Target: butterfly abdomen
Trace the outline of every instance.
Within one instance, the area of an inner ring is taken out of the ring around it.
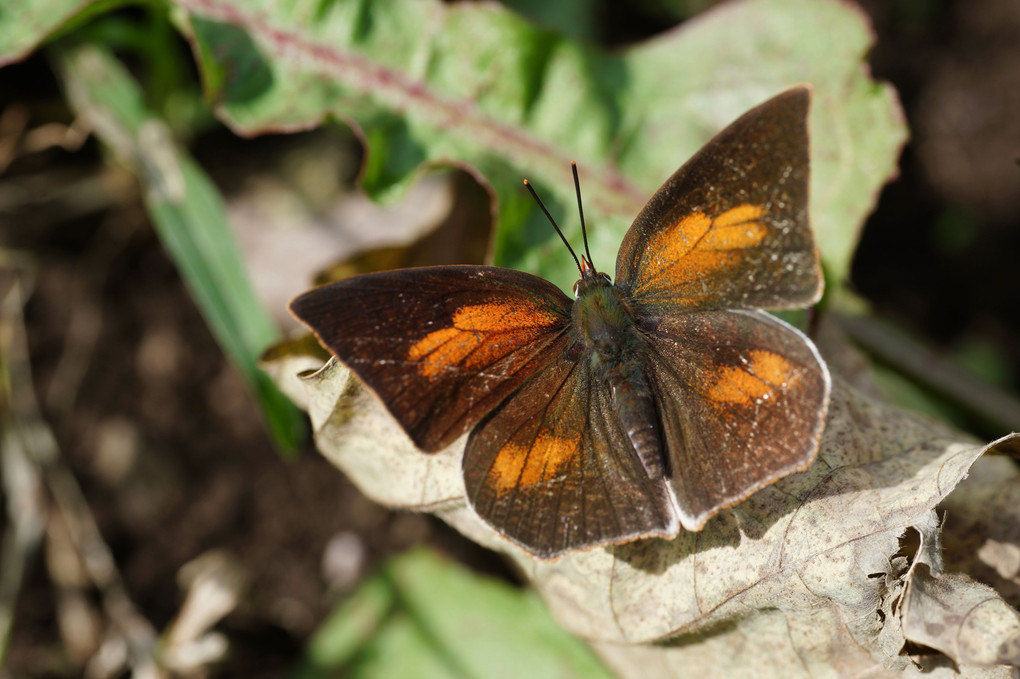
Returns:
[[[663,452],[652,391],[640,363],[636,361],[629,361],[611,366],[606,371],[605,380],[610,392],[614,410],[626,435],[639,459],[649,479],[660,480],[664,475]]]

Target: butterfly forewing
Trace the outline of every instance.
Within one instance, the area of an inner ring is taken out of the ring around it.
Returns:
[[[469,439],[463,464],[467,497],[477,513],[505,536],[541,557],[552,557],[567,551],[613,542],[624,542],[647,536],[672,537],[679,529],[669,491],[662,479],[650,480],[625,435],[605,387],[591,372],[590,356],[564,337],[553,352],[556,358],[528,380],[476,428]]]
[[[663,433],[668,442],[672,477],[682,525],[689,530],[700,530],[709,517],[778,479],[809,466],[815,457],[828,402],[829,376],[814,347],[795,329],[761,311],[709,311],[665,317],[648,336],[652,351],[648,376],[660,398],[657,404]]]
[[[492,267],[444,266],[368,274],[326,285],[299,296],[290,306],[295,315],[312,328],[321,341],[377,393],[419,448],[431,452],[443,448],[467,431],[520,383],[553,359],[549,349],[566,330],[571,302],[557,287],[540,278],[513,270]]]
[[[810,91],[803,86],[788,91],[749,111],[719,134],[685,164],[651,198],[626,235],[618,255],[616,284],[629,290],[638,313],[657,313],[660,309],[695,308],[788,308],[805,306],[817,300],[821,284],[816,251],[807,220],[809,163],[807,119]]]

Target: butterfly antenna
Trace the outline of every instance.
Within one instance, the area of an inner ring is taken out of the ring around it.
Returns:
[[[530,182],[525,178],[523,182],[550,222],[563,241],[571,255],[574,259],[579,271],[583,271],[581,264],[573,250],[556,222],[540,198]]]
[[[572,161],[571,163],[579,213],[581,223],[583,240],[586,254],[589,264],[593,264],[589,248],[584,217],[576,162]]]

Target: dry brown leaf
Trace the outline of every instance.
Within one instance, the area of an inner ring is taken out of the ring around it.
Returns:
[[[304,378],[305,397],[319,449],[369,496],[387,506],[432,511],[476,542],[508,554],[525,573],[563,626],[590,641],[620,676],[684,676],[695,666],[706,677],[741,676],[753,670],[756,676],[876,676],[917,670],[903,649],[907,641],[897,613],[909,613],[911,621],[923,619],[930,607],[899,605],[908,579],[940,571],[937,543],[940,529],[934,509],[960,482],[983,452],[996,445],[1016,445],[1012,436],[986,447],[930,420],[905,413],[861,394],[837,377],[818,460],[807,472],[787,477],[711,520],[702,532],[682,534],[672,541],[652,540],[570,554],[552,562],[536,559],[498,536],[465,505],[460,463],[465,439],[433,456],[419,452],[375,396],[333,359],[322,370]],[[938,646],[962,667],[994,656],[1006,660],[1013,656],[995,653],[1015,613],[1005,604],[997,608],[984,604],[991,618],[968,628],[967,644]],[[930,598],[947,607],[963,605],[972,588],[950,588],[951,598]],[[917,555],[901,554],[901,537],[911,531],[923,537]],[[1012,676],[1009,667],[968,668],[968,676]],[[927,676],[952,676],[952,666],[929,668]],[[289,372],[284,364],[274,366],[277,375]],[[917,580],[913,590],[919,594],[925,581]]]
[[[1020,616],[992,589],[975,581],[962,573],[936,573],[925,563],[917,561],[908,577],[901,612],[901,621],[904,634],[909,641],[940,651],[960,664],[992,666],[1006,664],[1020,667]]]
[[[1012,606],[1020,608],[1020,469],[1015,462],[1004,457],[989,456],[978,460],[972,468],[969,477],[942,505],[946,511],[943,542],[947,570],[967,573],[979,581],[991,586]]]

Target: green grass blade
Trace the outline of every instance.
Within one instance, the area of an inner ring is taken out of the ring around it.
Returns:
[[[391,560],[378,575],[366,581],[347,601],[342,602],[309,642],[305,662],[294,679],[340,676],[374,679],[411,676],[416,677],[498,679],[524,677],[531,679],[610,679],[611,675],[586,645],[559,627],[536,594],[472,572],[425,549],[418,549]]]
[[[279,339],[279,331],[257,301],[228,224],[221,196],[200,167],[175,144],[165,124],[144,107],[140,90],[125,69],[111,54],[96,46],[83,46],[59,51],[56,60],[70,103],[91,125],[98,137],[112,150],[116,158],[135,172],[142,185],[147,207],[158,235],[177,267],[224,352],[249,383],[258,400],[275,441],[283,450],[293,450],[301,433],[301,419],[298,412],[257,366],[258,355],[269,345]]]

